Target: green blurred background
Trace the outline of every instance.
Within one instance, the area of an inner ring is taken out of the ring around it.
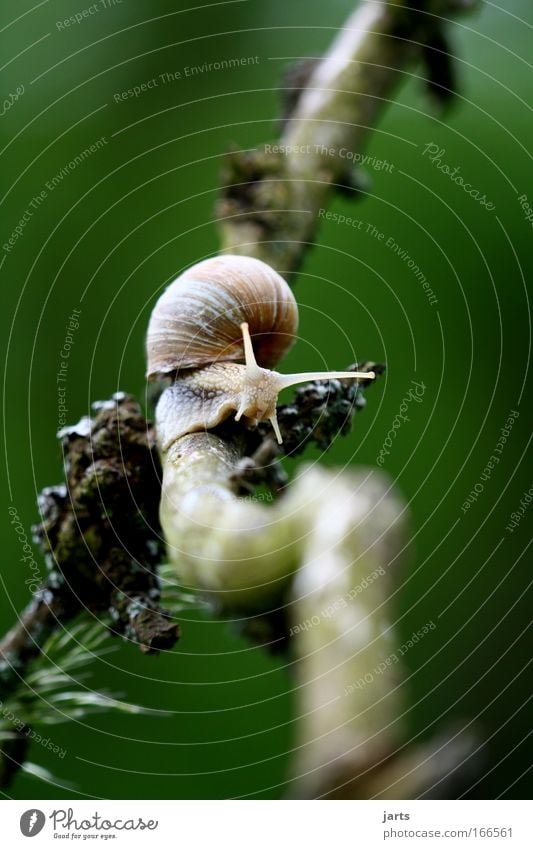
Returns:
[[[520,798],[531,794],[530,670],[528,579],[530,510],[512,534],[505,528],[532,482],[526,454],[530,436],[526,374],[530,340],[530,311],[524,282],[531,229],[516,198],[527,191],[533,206],[528,153],[527,95],[528,1],[511,0],[504,11],[491,3],[454,24],[450,33],[457,53],[462,96],[445,120],[428,103],[422,81],[411,72],[370,139],[366,152],[393,164],[390,170],[365,169],[372,183],[360,202],[335,197],[331,210],[363,220],[361,230],[323,221],[297,284],[302,338],[284,365],[289,370],[344,366],[355,359],[386,360],[388,374],[373,390],[351,436],[337,441],[322,463],[373,464],[413,378],[426,385],[423,403],[411,406],[384,465],[408,499],[412,515],[411,560],[394,602],[402,639],[432,618],[439,626],[408,656],[409,733],[425,736],[453,721],[476,720],[487,738],[485,772],[471,796]],[[4,388],[5,457],[11,488],[5,490],[27,529],[37,520],[36,492],[62,479],[55,380],[67,319],[74,308],[82,310],[68,373],[69,422],[89,412],[90,403],[120,389],[145,397],[143,337],[150,310],[161,288],[183,268],[218,249],[213,213],[221,159],[231,142],[249,149],[276,138],[279,79],[290,57],[320,55],[352,9],[350,0],[299,3],[247,1],[187,8],[169,0],[122,0],[63,30],[56,23],[91,4],[52,0],[32,8],[28,0],[4,0],[2,7],[2,97],[24,85],[24,93],[0,120],[4,244],[32,200],[76,155],[103,136],[106,142],[45,196],[10,253],[2,250],[2,341],[7,360]],[[192,608],[182,615],[183,637],[174,652],[152,659],[125,645],[92,667],[91,686],[119,690],[128,701],[173,712],[167,719],[107,715],[52,727],[50,736],[68,752],[63,760],[35,745],[30,758],[58,776],[56,786],[19,773],[10,792],[17,798],[63,798],[65,779],[76,783],[71,796],[125,798],[279,797],[284,793],[294,729],[293,681],[283,663],[235,636],[229,627]],[[29,598],[19,548],[5,508],[2,529],[1,630],[8,628]],[[430,141],[445,149],[443,159],[497,206],[487,212],[421,154]],[[483,472],[511,410],[520,411],[499,463],[476,503],[464,514],[461,507]],[[407,251],[427,277],[439,302],[432,306],[407,264],[366,231],[369,222]],[[184,77],[184,68],[226,58],[259,56],[256,64]],[[168,71],[183,77],[117,103],[114,95]]]

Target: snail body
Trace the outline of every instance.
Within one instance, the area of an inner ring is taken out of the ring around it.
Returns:
[[[174,376],[174,383],[161,395],[156,412],[158,441],[165,452],[173,441],[185,434],[213,428],[234,412],[236,422],[244,416],[253,423],[266,419],[271,422],[279,444],[282,440],[276,416],[277,397],[281,389],[303,382],[320,379],[367,379],[375,377],[373,372],[314,372],[283,375],[266,367],[277,363],[293,344],[298,325],[298,310],[293,294],[283,278],[262,261],[242,256],[224,255],[195,265],[175,280],[157,302],[150,320],[147,337],[148,379]]]

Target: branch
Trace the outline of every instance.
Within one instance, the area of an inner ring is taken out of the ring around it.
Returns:
[[[47,579],[14,626],[0,642],[0,682],[2,699],[24,673],[27,663],[38,655],[44,642],[53,630],[69,621],[85,608],[98,615],[111,613],[110,630],[135,642],[146,652],[172,647],[178,637],[179,629],[158,606],[159,590],[155,569],[162,556],[161,533],[157,509],[160,493],[160,468],[152,428],[146,421],[137,402],[130,396],[120,393],[107,402],[95,404],[95,419],[84,418],[75,426],[63,429],[61,434],[67,485],[45,488],[38,499],[43,523],[34,528],[35,539],[43,549],[49,573]]]
[[[184,581],[212,596],[223,608],[261,614],[288,600],[292,628],[324,599],[316,594],[337,592],[340,578],[352,587],[370,561],[387,570],[399,551],[403,507],[380,472],[346,475],[305,469],[290,490],[270,508],[243,497],[243,484],[263,478],[276,491],[283,491],[286,483],[271,439],[260,429],[254,434],[231,422],[214,433],[185,435],[164,454],[161,517],[170,556]],[[313,239],[319,212],[333,191],[357,189],[340,148],[360,153],[372,128],[399,83],[403,69],[421,58],[432,66],[428,78],[433,91],[449,90],[452,77],[450,63],[433,61],[447,43],[438,15],[459,5],[451,0],[430,0],[419,10],[400,1],[364,3],[351,17],[323,59],[308,66],[306,81],[296,83],[279,150],[229,154],[218,211],[223,251],[256,256],[284,273],[296,270]],[[178,636],[178,628],[158,606],[158,586],[155,568],[161,556],[157,512],[159,497],[158,465],[152,431],[132,398],[118,396],[98,408],[96,418],[63,432],[68,487],[45,490],[41,502],[44,523],[38,535],[46,551],[50,574],[42,589],[0,645],[3,692],[7,690],[39,651],[45,636],[85,607],[95,612],[113,609],[114,631],[138,643],[145,652],[172,646]],[[325,729],[329,750],[351,781],[356,768],[364,777],[349,791],[356,795],[385,791],[390,776],[375,776],[383,759],[402,777],[402,761],[395,757],[398,736],[381,731],[383,722],[398,724],[398,702],[387,697],[380,709],[355,718],[350,700],[344,703],[346,722]],[[302,388],[279,417],[287,449],[295,454],[312,439],[326,447],[362,404],[360,389],[333,383]],[[322,744],[316,744],[313,724],[301,724],[304,755],[296,770],[322,775],[322,781],[304,781],[304,793],[333,792],[340,772],[324,769]],[[337,687],[369,663],[376,663],[390,647],[387,628],[364,648],[359,666],[352,663],[353,650],[345,627],[337,623],[336,649],[341,659]],[[317,704],[309,659],[313,655],[299,639],[298,664],[303,704],[322,723],[328,711]],[[376,593],[361,597],[361,606],[351,608],[349,634],[367,620],[376,628],[375,604],[380,608],[387,600],[386,582],[376,583]],[[362,742],[356,760],[342,756],[351,733]],[[410,795],[415,784],[403,781],[403,793]],[[381,744],[376,749],[368,742],[377,736]]]
[[[271,507],[240,498],[238,468],[242,470],[246,439],[241,425],[228,424],[221,434],[192,434],[179,438],[162,454],[163,480],[161,519],[170,558],[185,584],[208,595],[221,609],[254,617],[289,604],[288,621],[295,636],[301,712],[299,754],[296,760],[294,792],[304,796],[333,795],[340,786],[351,796],[386,795],[390,785],[408,798],[429,790],[428,782],[443,779],[439,761],[426,751],[402,753],[403,722],[396,681],[384,675],[381,687],[369,688],[364,698],[350,690],[353,682],[385,663],[395,646],[395,633],[387,619],[390,580],[372,582],[373,592],[362,593],[355,604],[348,594],[369,573],[388,574],[400,551],[403,509],[386,478],[375,471],[354,475],[304,469],[289,491]],[[226,168],[223,195],[219,205],[223,251],[259,257],[283,273],[296,269],[312,240],[319,212],[333,189],[346,185],[345,160],[339,154],[341,148],[359,152],[374,121],[398,84],[401,69],[421,55],[425,37],[436,28],[435,20],[399,2],[364,4],[348,22],[323,60],[317,63],[290,116],[277,151],[231,154]],[[458,745],[451,738],[442,766],[453,771],[471,744],[463,738]],[[343,602],[347,613],[325,618],[320,612]],[[317,619],[317,627],[303,638],[297,628]],[[260,461],[270,457],[264,442],[257,450]],[[430,9],[445,7],[435,2]]]
[[[424,60],[428,66],[428,84],[432,92],[453,94],[449,87],[451,58],[443,50],[447,36],[439,15],[472,7],[476,3],[445,0],[418,2],[372,0],[361,4],[349,19],[322,59],[304,65],[304,78],[293,82],[292,110],[278,144],[248,153],[234,151],[229,155],[223,174],[224,186],[218,208],[223,252],[240,253],[264,260],[283,274],[296,270],[314,239],[319,210],[324,208],[332,191],[357,191],[359,181],[340,150],[361,153],[374,126],[402,80],[402,71],[417,61]]]

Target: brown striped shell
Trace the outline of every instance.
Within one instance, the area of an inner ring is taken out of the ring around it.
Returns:
[[[147,354],[147,378],[153,379],[174,373],[181,369],[195,368],[222,361],[245,361],[241,326],[244,321],[249,325],[258,364],[263,367],[271,367],[281,360],[293,343],[298,324],[298,308],[292,292],[283,278],[265,263],[257,259],[235,255],[222,255],[201,262],[191,267],[172,282],[156,303],[149,322],[146,344]]]

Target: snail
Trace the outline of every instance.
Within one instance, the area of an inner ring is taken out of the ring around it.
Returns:
[[[283,278],[272,268],[258,259],[235,255],[222,255],[197,263],[173,281],[156,303],[149,322],[146,345],[148,380],[174,376],[174,382],[161,395],[156,412],[158,439],[163,451],[179,437],[189,433],[213,428],[234,412],[236,422],[245,417],[253,423],[269,419],[279,444],[282,440],[276,414],[277,397],[281,390],[299,383],[320,379],[372,379],[374,372],[320,372],[281,374],[269,368],[277,364],[293,344],[298,325],[298,309],[293,293]]]

